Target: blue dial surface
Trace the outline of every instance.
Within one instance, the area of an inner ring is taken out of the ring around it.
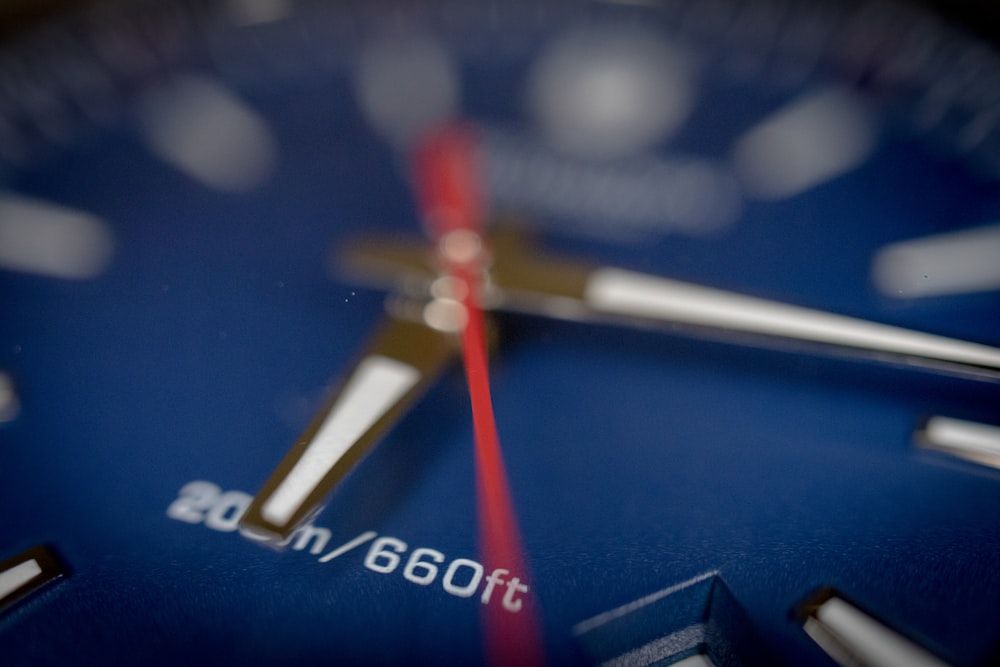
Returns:
[[[548,664],[622,664],[833,665],[857,654],[972,667],[1000,660],[1000,362],[1000,247],[1000,58],[991,47],[918,10],[853,3],[584,3],[425,2],[359,6],[245,1],[104,5],[9,38],[0,67],[0,572],[0,664],[477,664],[488,662],[480,619],[485,606],[514,612],[522,599],[537,609]],[[479,543],[472,419],[461,365],[449,368],[333,490],[322,510],[278,552],[239,534],[240,514],[366,346],[386,310],[386,289],[346,273],[343,249],[359,238],[424,239],[406,165],[406,146],[422,123],[462,117],[477,130],[495,231],[515,224],[535,251],[975,344],[985,360],[970,362],[693,321],[634,326],[633,321],[496,310],[490,385],[528,572],[493,571]],[[874,649],[847,627],[874,627]]]

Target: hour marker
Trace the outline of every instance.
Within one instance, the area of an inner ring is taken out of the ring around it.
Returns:
[[[107,267],[113,252],[113,237],[105,222],[91,214],[52,203],[9,194],[0,193],[0,269],[20,271],[50,277],[68,279],[85,279],[97,276]]]
[[[13,380],[8,373],[0,371],[0,423],[8,422],[14,420],[18,415],[20,411],[20,400]]]
[[[456,352],[454,338],[417,322],[388,317],[387,323],[375,337],[368,350],[349,373],[346,380],[290,451],[252,502],[239,526],[249,535],[280,545],[313,511],[374,443],[399,417],[420,391],[428,385]]]
[[[176,78],[171,84],[147,92],[138,107],[140,131],[151,151],[162,160],[207,186],[226,191],[246,191],[258,185],[270,174],[275,155],[274,141],[266,124],[258,114],[222,86],[208,79],[192,76]]]
[[[940,416],[934,416],[929,419],[918,434],[918,443],[925,448],[938,450],[952,455],[996,468],[1000,468],[1000,426],[956,419]]]
[[[1000,289],[1000,223],[961,231],[907,240],[887,245],[878,252],[873,261],[872,278],[877,288],[887,296],[909,298],[968,293]]]
[[[0,599],[4,599],[42,573],[41,568],[36,559],[29,559],[18,564],[0,573]]]
[[[871,117],[861,103],[846,90],[834,86],[803,96],[749,129],[736,143],[733,154],[734,167],[749,194],[767,200],[790,197],[826,182],[858,166],[868,157],[875,145],[875,130]]]
[[[4,610],[33,593],[52,581],[67,574],[67,571],[50,549],[44,546],[36,546],[12,558],[0,563],[0,611]]]
[[[574,29],[556,39],[538,61],[532,73],[529,88],[529,103],[549,143],[561,150],[589,157],[618,157],[643,151],[672,133],[689,115],[694,104],[695,90],[690,79],[690,65],[681,54],[654,34],[638,28],[596,29]]]
[[[385,38],[371,42],[362,51],[355,79],[357,97],[369,123],[386,138],[397,144],[408,144],[427,129],[453,116],[458,103],[458,74],[451,56],[439,43],[427,37],[411,36],[404,39],[394,34],[392,38]]]
[[[844,667],[948,667],[944,663],[923,649],[828,590],[806,604],[798,611],[803,618],[804,630],[831,658]]]

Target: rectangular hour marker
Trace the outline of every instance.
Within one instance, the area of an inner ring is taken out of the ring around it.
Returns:
[[[171,77],[170,83],[155,87],[149,86],[138,101],[137,114],[139,132],[152,154],[201,184],[223,191],[240,192],[247,191],[264,182],[271,172],[276,155],[275,139],[263,117],[231,91],[213,79],[190,75]]]
[[[415,385],[420,378],[420,372],[408,364],[383,356],[370,356],[361,362],[345,387],[338,403],[329,414],[302,456],[279,486],[263,505],[262,514],[269,521],[280,524],[287,522],[336,463],[354,444],[371,427]]]
[[[61,206],[55,203],[0,192],[0,269],[20,271],[47,277],[78,280],[96,277],[106,269],[114,251],[114,240],[109,226],[104,220],[84,211]]]
[[[916,298],[969,293],[1000,289],[1000,223],[975,228],[900,241],[883,247],[875,256],[872,266],[872,278],[877,288],[886,296],[902,298]]]
[[[38,575],[42,573],[41,567],[35,559],[31,559],[22,562],[5,571],[0,572],[0,600],[6,597],[22,586],[26,584]]]
[[[763,200],[773,200],[791,197],[835,178],[857,167],[867,159],[876,145],[876,126],[864,104],[850,91],[836,86],[802,95],[746,131],[734,147],[734,167],[748,194]]]
[[[827,590],[800,608],[799,613],[803,616],[804,630],[834,661],[845,667],[947,667],[946,664],[909,640],[831,592]]]
[[[992,467],[1000,468],[1000,426],[986,424],[940,416],[934,416],[928,420],[917,436],[918,443],[924,448],[936,450]]]
[[[67,570],[59,561],[51,550],[44,546],[36,546],[12,558],[0,563],[0,611],[4,610],[33,593],[52,581],[67,574]]]

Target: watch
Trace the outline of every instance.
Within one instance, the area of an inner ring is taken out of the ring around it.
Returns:
[[[1000,660],[1000,132],[1000,62],[986,6],[960,13],[911,3],[722,0],[348,3],[277,0],[162,0],[10,9],[0,44],[0,664],[494,664],[987,666]]]

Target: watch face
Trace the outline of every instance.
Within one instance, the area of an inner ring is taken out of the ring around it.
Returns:
[[[1000,60],[990,44],[915,8],[858,3],[598,2],[340,4],[240,0],[93,5],[9,35],[0,58],[0,613],[2,664],[472,664],[501,662],[487,636],[492,617],[523,619],[498,640],[519,648],[519,633],[533,624],[547,664],[882,665],[987,665],[1000,645],[1000,275]],[[488,312],[492,405],[522,551],[520,561],[497,562],[477,485],[476,432],[461,355],[417,317],[438,296],[425,285],[439,268],[413,155],[429,128],[458,123],[473,137],[476,170],[466,187],[481,189],[489,211],[482,234],[492,259],[481,303]],[[293,475],[278,465],[293,446],[321,440],[330,421],[346,452],[328,494],[321,471],[285,509],[298,512],[274,550],[254,539],[252,500],[269,480]],[[380,330],[422,374],[418,384],[379,343]]]

